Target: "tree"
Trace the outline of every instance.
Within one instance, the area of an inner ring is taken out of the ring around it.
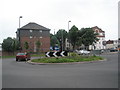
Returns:
[[[86,50],[87,49],[88,50],[89,49],[89,45],[93,45],[91,44],[96,43],[96,41],[100,40],[95,36],[99,34],[95,33],[94,32],[92,29],[93,28],[83,28],[80,30],[81,34],[79,38],[83,39],[82,40],[82,44],[84,44]]]
[[[14,38],[13,40],[11,37],[7,37],[9,38],[3,40],[2,47],[3,50],[9,52],[13,52],[14,54],[14,51],[18,50],[19,45],[19,41],[16,39]]]
[[[13,38],[14,42],[13,46],[14,44],[13,48],[14,46],[14,50],[19,50],[20,45],[19,41],[15,38]]]
[[[82,44],[82,36],[81,38],[82,35],[80,30],[78,30],[76,38],[76,46],[79,48]]]
[[[52,35],[51,33],[50,38],[50,44],[53,48],[54,47],[57,45],[59,46],[59,42],[55,35]]]
[[[28,42],[26,42],[24,43],[24,47],[27,51],[29,49],[29,45]]]
[[[68,34],[66,33],[68,32],[63,29],[58,29],[60,30],[56,33],[55,37],[56,36],[60,43],[61,50],[62,48],[64,51],[65,47],[65,41],[67,37]]]
[[[41,42],[38,40],[36,43],[37,49],[37,51],[38,53],[41,45]]]
[[[72,45],[73,46],[73,50],[74,50],[76,45],[77,45],[78,37],[78,29],[75,25],[73,26],[72,27],[69,32],[69,41]]]

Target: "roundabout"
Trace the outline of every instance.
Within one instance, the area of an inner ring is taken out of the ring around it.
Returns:
[[[101,57],[108,59],[106,60],[101,60],[93,61],[79,62],[61,63],[49,63],[47,64],[39,63],[40,65],[33,63],[31,65],[31,62],[16,62],[14,58],[3,59],[2,62],[2,87],[5,88],[117,88],[118,86],[118,55],[116,54],[109,54],[111,55],[105,54],[107,55],[101,55]],[[32,57],[32,59],[40,59],[37,57]]]

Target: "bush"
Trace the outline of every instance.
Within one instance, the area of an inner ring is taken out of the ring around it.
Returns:
[[[76,53],[70,53],[71,58],[72,57],[75,57],[79,55]]]

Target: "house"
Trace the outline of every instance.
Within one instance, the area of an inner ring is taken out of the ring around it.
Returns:
[[[65,50],[72,50],[73,48],[72,44],[70,43],[69,42],[68,38],[66,38],[65,41]]]
[[[36,23],[32,22],[31,22],[26,25],[22,27],[17,29],[16,35],[18,40],[19,40],[20,44],[20,46],[22,49],[22,51],[26,51],[25,46],[25,42],[27,42],[29,47],[27,51],[33,52],[37,52],[38,48],[42,53],[43,52],[45,52],[49,51],[50,47],[50,29],[47,28]],[[40,48],[37,47],[37,46],[36,42],[40,42]]]
[[[117,49],[118,47],[118,40],[110,40],[106,41],[106,49]]]
[[[100,28],[96,26],[91,28],[94,29],[92,30],[96,33],[98,33],[98,35],[96,36],[99,40],[95,43],[92,44],[94,45],[90,45],[89,48],[90,49],[94,50],[98,50],[105,49],[104,40],[105,42],[105,31],[104,31]]]
[[[98,27],[96,26],[91,28],[93,29],[92,30],[96,33],[98,33],[98,35],[96,36],[99,40],[95,43],[92,43],[94,44],[89,46],[89,50],[98,50],[105,49],[105,43],[104,45],[105,39],[105,31],[104,31]],[[65,46],[67,51],[67,48],[69,50],[70,49],[71,50],[73,48],[71,44],[71,42],[70,44],[68,39],[67,38],[65,42],[66,42]],[[85,47],[83,44],[79,47],[82,49],[86,48]]]

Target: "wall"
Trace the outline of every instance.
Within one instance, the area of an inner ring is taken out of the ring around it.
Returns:
[[[28,37],[22,37],[21,40],[21,45],[25,52],[24,43],[27,42],[29,43],[29,50],[26,51],[35,52],[37,51],[34,49],[37,49],[36,44],[37,41],[39,40],[41,43],[40,50],[41,52],[45,52],[49,51],[50,47],[50,37],[36,38],[38,37],[34,38],[31,38],[31,39]]]

